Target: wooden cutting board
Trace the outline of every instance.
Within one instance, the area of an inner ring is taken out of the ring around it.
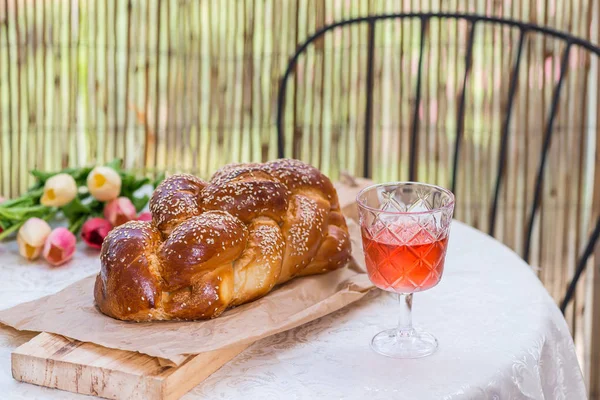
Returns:
[[[111,399],[139,399],[149,400],[178,399],[248,347],[244,345],[191,356],[177,367],[161,366],[157,358],[138,353],[106,348],[94,344],[77,341],[62,336],[43,332],[11,353],[12,374],[15,380],[87,395],[93,395]]]

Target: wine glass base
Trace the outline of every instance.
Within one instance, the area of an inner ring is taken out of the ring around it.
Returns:
[[[432,354],[437,350],[438,342],[436,338],[430,333],[414,329],[409,332],[402,332],[396,329],[389,329],[381,332],[374,336],[371,342],[371,347],[375,352],[388,357],[405,359],[425,357]]]

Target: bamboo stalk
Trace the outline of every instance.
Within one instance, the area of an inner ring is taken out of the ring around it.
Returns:
[[[78,165],[88,165],[91,163],[90,159],[89,132],[85,131],[89,123],[89,116],[87,113],[87,109],[89,93],[87,85],[88,77],[88,61],[84,54],[83,48],[89,43],[89,28],[87,4],[84,0],[78,0],[76,4],[77,6],[77,34],[74,70],[76,83],[74,93],[74,120],[77,139],[75,146],[78,158]]]
[[[67,29],[66,41],[68,45],[67,66],[68,85],[67,90],[68,95],[67,108],[67,117],[68,123],[66,139],[65,154],[66,165],[79,165],[80,162],[77,149],[77,144],[78,140],[75,122],[76,122],[75,111],[75,103],[77,92],[77,61],[76,57],[77,51],[76,44],[77,40],[74,40],[73,36],[75,31],[74,22],[77,23],[74,19],[74,2],[70,1],[68,7],[68,11],[67,15],[68,21],[65,25]]]
[[[109,0],[104,0],[103,5],[102,20],[98,21],[99,27],[104,27],[104,32],[103,39],[101,47],[97,49],[97,55],[99,59],[99,65],[102,65],[101,73],[103,77],[103,92],[98,105],[102,108],[98,114],[99,136],[103,139],[98,143],[101,147],[102,151],[98,161],[102,163],[106,162],[110,160],[111,136],[106,134],[110,131],[109,108],[110,95],[109,90],[110,85],[109,64],[109,47],[110,29],[108,28]]]
[[[569,116],[572,115],[577,127],[574,133],[578,140],[574,141],[567,137],[563,138],[563,144],[567,150],[564,155],[565,160],[561,172],[563,183],[567,186],[576,187],[575,191],[569,190],[565,193],[558,192],[560,197],[559,204],[563,210],[563,215],[560,229],[564,232],[562,241],[556,238],[557,256],[560,261],[557,266],[560,278],[557,283],[558,301],[560,301],[567,287],[567,283],[574,272],[575,259],[573,246],[577,241],[575,224],[581,217],[583,206],[569,207],[568,204],[579,204],[581,188],[579,187],[581,170],[583,166],[579,145],[585,142],[585,116],[584,104],[580,104],[581,99],[578,94],[583,93],[582,99],[585,99],[586,88],[581,86],[581,76],[586,74],[580,72],[581,53],[576,48],[572,55],[572,59],[577,64],[570,72],[576,72],[568,82],[567,90],[570,101],[562,105],[566,110],[564,126],[568,126]],[[572,312],[564,315],[571,320],[570,327],[574,334],[577,323]],[[572,9],[571,18],[576,16]],[[564,136],[569,136],[566,128]]]
[[[182,137],[185,132],[185,122],[183,112],[185,105],[185,97],[186,91],[183,87],[182,77],[186,73],[181,69],[185,68],[185,46],[181,40],[182,34],[185,30],[185,25],[181,16],[183,3],[175,3],[175,14],[173,18],[175,22],[175,33],[173,36],[175,39],[174,54],[175,70],[173,74],[173,78],[174,82],[173,87],[174,95],[170,103],[174,105],[173,114],[175,128],[172,133],[174,137],[172,150],[170,155],[173,159],[173,171],[181,171],[184,167],[182,164],[183,159],[182,148]]]
[[[191,12],[191,3],[180,3],[179,12],[181,24],[183,29],[179,29],[179,44],[180,52],[183,52],[183,61],[178,64],[183,67],[180,75],[179,84],[180,92],[182,93],[180,107],[180,123],[181,125],[179,133],[178,151],[180,164],[177,165],[177,169],[188,171],[192,168],[191,155],[192,157],[191,129],[190,122],[193,118],[189,112],[194,110],[193,103],[190,97],[191,89],[193,89],[192,82],[193,71],[192,64],[192,53],[191,48],[193,44],[193,34],[189,23]]]
[[[586,213],[590,212],[583,205],[587,203],[584,193],[585,189],[584,183],[586,164],[585,166],[586,146],[588,133],[587,124],[589,110],[587,106],[589,92],[590,54],[578,48],[581,69],[577,76],[577,84],[574,89],[574,95],[581,92],[582,103],[579,110],[579,118],[574,120],[581,126],[579,134],[581,139],[573,145],[574,151],[572,160],[578,167],[575,176],[576,190],[573,195],[575,203],[583,206],[570,207],[571,214],[567,221],[569,224],[567,229],[571,232],[571,240],[569,241],[568,264],[562,279],[562,285],[564,289],[574,273],[579,251],[584,245],[580,234],[582,225],[588,225],[584,223]],[[580,284],[575,294],[572,310],[572,329],[575,341],[579,344],[583,338],[583,329],[584,325],[582,320],[583,310],[581,306],[584,302],[584,286]],[[580,4],[578,19],[573,16],[573,21],[586,20],[586,26],[592,26],[592,16],[591,3],[587,3],[588,9],[584,11]],[[586,29],[581,25],[579,35],[591,41],[591,29]]]
[[[305,78],[303,82],[304,94],[304,98],[302,106],[304,111],[303,125],[300,128],[307,133],[307,139],[303,140],[302,147],[301,159],[315,165],[315,152],[317,129],[315,121],[315,116],[317,112],[315,106],[318,90],[315,86],[317,85],[316,79],[317,61],[317,40],[315,43],[307,49],[304,68]],[[304,37],[309,35],[316,30],[316,20],[315,16],[317,0],[308,0],[308,4],[306,13]]]
[[[541,97],[544,93],[529,93],[535,91],[539,78],[532,77],[531,70],[526,70],[526,77],[525,84],[522,88],[524,97],[520,110],[521,119],[524,125],[520,128],[519,132],[536,132],[530,135],[521,134],[517,135],[523,139],[523,150],[524,154],[529,155],[532,151],[535,156],[527,157],[524,163],[524,189],[522,206],[522,214],[526,219],[530,211],[528,205],[532,200],[531,188],[534,184],[535,164],[538,160],[540,153],[535,151],[540,148],[538,143],[534,141],[534,136],[539,135],[541,131],[539,125],[540,120],[545,120],[544,108],[539,106],[539,101],[537,104],[533,103]],[[541,51],[539,49],[540,43],[539,36],[533,36],[528,47],[526,65],[535,68],[539,68],[540,64],[539,60]],[[535,266],[535,258],[537,242],[534,231],[532,245],[532,262]],[[534,7],[530,4],[527,11],[529,18],[535,20],[536,16]],[[514,243],[513,239],[513,247],[522,251],[522,246],[520,242]],[[520,230],[525,230],[525,225],[520,221],[518,225]],[[538,275],[542,278],[544,271],[539,270]],[[534,122],[529,114],[534,114],[536,117]],[[527,88],[534,88],[531,91]],[[540,42],[544,45],[543,41]]]
[[[436,76],[437,86],[435,96],[438,103],[438,112],[436,116],[435,133],[436,142],[435,147],[435,157],[437,161],[437,168],[435,168],[435,182],[441,185],[446,186],[449,179],[447,172],[448,166],[450,165],[446,150],[448,139],[443,128],[445,125],[445,121],[448,111],[448,98],[446,92],[446,88],[448,85],[448,78],[443,68],[437,68],[437,78]],[[437,35],[433,40],[437,40],[439,50],[438,55],[438,65],[447,65],[448,59],[448,47],[441,44],[442,40],[442,33],[445,29],[446,23],[438,20],[433,26],[437,27]],[[437,9],[442,12],[442,0],[439,0]]]
[[[26,51],[27,42],[23,43],[21,36],[21,19],[20,14],[25,11],[20,9],[19,1],[15,0],[13,4],[14,8],[14,42],[17,44],[16,49],[16,71],[17,75],[16,100],[17,107],[15,112],[17,131],[17,145],[15,149],[17,174],[17,186],[16,184],[17,193],[24,191],[26,187],[27,169],[26,151],[28,130],[23,118],[23,114],[27,107],[27,100],[23,98],[23,94],[26,83],[23,69],[26,69],[26,60],[27,56]]]
[[[464,59],[464,56],[460,53],[458,43],[464,43],[464,38],[461,33],[460,26],[458,21],[454,21],[454,30],[453,35],[457,38],[457,42],[454,47],[453,58],[452,62],[454,66],[453,71],[453,85],[455,89],[454,98],[452,102],[453,106],[452,115],[453,115],[452,134],[454,136],[454,140],[458,140],[456,135],[458,124],[458,108],[456,105],[459,100],[459,94],[461,89],[460,84],[461,80],[459,71],[461,63]],[[465,202],[460,202],[461,206],[456,207],[455,213],[459,218],[463,218],[466,206]],[[461,167],[465,164],[459,161],[458,170],[457,174],[459,182],[464,182],[464,168]],[[456,188],[459,198],[463,197],[464,189],[460,186],[458,184]],[[464,158],[464,150],[462,154]],[[457,2],[456,7],[459,6]]]
[[[438,155],[439,153],[438,144],[439,139],[437,129],[437,122],[432,117],[438,113],[439,101],[437,94],[439,90],[439,52],[440,48],[439,39],[439,20],[436,21],[431,21],[428,26],[428,35],[430,44],[428,47],[428,60],[429,70],[433,71],[437,70],[437,73],[428,73],[427,88],[427,106],[424,110],[424,119],[428,140],[427,151],[429,159],[428,162],[428,181],[440,184],[438,173],[440,166],[438,162]],[[436,6],[434,0],[430,0],[429,5],[430,10],[435,11],[439,11],[439,5]]]
[[[207,95],[200,98],[200,107],[198,121],[198,128],[200,152],[199,168],[201,176],[208,175],[206,171],[206,163],[204,162],[208,157],[209,150],[208,146],[210,135],[209,131],[210,127],[210,122],[208,112],[209,106],[210,92],[212,85],[206,83],[204,88],[208,89]],[[212,54],[210,48],[211,44],[209,39],[207,45],[207,36],[203,30],[199,28],[199,50],[198,55],[208,55],[208,61],[203,57],[200,58],[200,81],[205,82],[210,78],[210,58]],[[205,25],[203,19],[208,13],[203,11],[203,5],[207,3],[196,3],[198,6],[198,19],[203,26]]]
[[[241,7],[235,7],[232,2],[228,0],[226,10],[233,9],[232,17],[226,18],[232,25],[225,34],[226,52],[224,58],[229,61],[225,63],[226,67],[224,82],[234,82],[230,89],[224,92],[223,107],[229,108],[224,112],[231,115],[225,122],[227,126],[224,146],[233,150],[231,154],[227,154],[227,161],[232,160],[247,160],[250,143],[251,129],[246,122],[252,123],[252,119],[246,115],[247,97],[253,95],[248,93],[249,87],[243,82],[248,82],[249,78],[246,69],[250,67],[249,62],[248,47],[252,45],[253,37],[248,32],[248,26],[254,24],[253,6],[245,1]],[[234,63],[233,60],[240,60]]]
[[[554,154],[558,160],[554,165],[555,169],[554,174],[548,177],[552,185],[551,192],[555,199],[554,206],[558,211],[554,216],[553,220],[555,228],[549,244],[553,250],[553,268],[555,272],[555,278],[552,283],[553,296],[557,302],[560,301],[566,289],[565,280],[569,262],[567,258],[568,249],[564,247],[567,242],[572,242],[569,229],[567,231],[569,208],[564,206],[573,202],[572,190],[562,191],[561,188],[570,187],[575,180],[569,176],[571,172],[576,172],[576,160],[570,159],[572,151],[573,137],[577,138],[579,133],[576,127],[570,132],[566,128],[571,115],[574,121],[579,120],[579,113],[581,109],[579,96],[575,97],[572,91],[577,79],[577,69],[572,66],[573,61],[577,63],[577,48],[570,53],[569,66],[569,71],[565,79],[563,93],[560,100],[556,125],[556,135],[554,143]],[[568,25],[573,16],[573,7],[564,2],[565,9],[563,15],[564,24]],[[576,106],[576,110],[570,107]]]
[[[46,97],[46,81],[45,77],[46,69],[46,53],[47,43],[46,36],[47,34],[45,10],[45,4],[36,0],[33,5],[33,10],[35,15],[34,24],[34,35],[37,45],[34,53],[36,54],[35,73],[34,72],[35,80],[34,84],[35,88],[36,117],[35,120],[35,167],[40,169],[44,168],[45,156],[45,143],[46,117],[45,113]]]
[[[460,165],[459,170],[463,170],[463,194],[464,202],[463,219],[468,223],[478,228],[474,210],[475,205],[472,193],[472,187],[477,178],[476,173],[477,168],[471,167],[475,164],[473,158],[474,134],[476,127],[473,120],[476,118],[473,106],[474,87],[477,85],[474,65],[477,46],[474,40],[472,53],[471,66],[465,59],[464,64],[464,70],[470,69],[469,75],[460,74],[461,78],[461,82],[466,79],[465,91],[466,95],[465,99],[464,120],[462,146],[460,157]],[[473,26],[465,26],[463,42],[466,42],[470,30],[475,29],[481,32],[481,25],[477,27]],[[467,49],[465,49],[464,54],[461,54],[461,58],[466,58],[467,54]],[[476,33],[475,37],[480,36]]]
[[[281,38],[285,38],[284,29],[284,12],[285,6],[276,0],[270,0],[271,7],[270,20],[271,28],[269,40],[270,46],[269,50],[271,57],[269,76],[269,87],[268,98],[264,100],[268,111],[266,124],[267,128],[266,133],[262,138],[260,159],[263,163],[269,159],[276,158],[276,154],[271,150],[275,147],[269,143],[276,143],[277,139],[275,127],[273,123],[276,119],[277,96],[279,85],[279,78],[283,73],[281,66],[281,60],[286,58],[281,54],[286,54],[285,49],[285,41]]]
[[[546,283],[550,295],[554,297],[556,294],[554,283],[556,279],[556,270],[554,267],[551,240],[543,233],[547,231],[551,232],[555,229],[556,219],[549,215],[554,214],[555,202],[555,196],[552,195],[552,188],[553,182],[547,177],[555,176],[556,170],[555,163],[548,163],[545,173],[542,191],[543,194],[537,217],[540,228],[536,235],[539,241],[539,265],[546,269]],[[549,116],[549,106],[551,99],[551,95],[552,87],[556,84],[554,78],[559,71],[555,61],[560,53],[561,49],[555,40],[544,38],[545,45],[544,52],[550,51],[551,63],[551,72],[548,78],[544,73],[544,78],[549,85],[543,84],[546,93],[547,99],[545,103],[546,116]],[[557,124],[555,124],[553,140],[554,145],[559,140],[560,132],[557,132]],[[548,157],[551,161],[553,158],[555,146],[551,146],[548,151]],[[546,9],[543,11],[544,17],[544,23],[548,25],[550,17]],[[560,110],[557,110],[557,122],[560,122]],[[553,0],[546,0],[547,4],[551,1],[555,3]],[[544,55],[548,58],[548,53]]]
[[[219,165],[223,164],[223,155],[219,150],[225,147],[224,146],[225,132],[224,132],[226,116],[225,111],[227,92],[227,68],[223,68],[223,74],[219,65],[219,61],[224,58],[221,52],[227,49],[227,35],[217,30],[218,36],[216,39],[218,46],[215,50],[216,59],[215,60],[217,65],[214,67],[218,69],[218,85],[217,120],[215,134],[216,134],[214,143],[215,147],[215,158],[209,169],[211,171],[216,169]],[[216,3],[220,5],[217,8],[220,21],[218,26],[220,26],[226,22],[226,18],[224,16],[224,10],[220,1]]]
[[[406,116],[404,112],[404,99],[411,94],[405,90],[405,75],[403,72],[406,66],[405,35],[405,21],[400,21],[397,32],[397,34],[400,38],[399,43],[399,66],[397,74],[398,78],[398,103],[397,107],[398,111],[398,125],[399,137],[397,150],[398,158],[396,172],[399,180],[406,179],[407,175],[402,172],[406,169],[402,167],[406,162],[402,160],[408,160],[405,156],[406,150],[410,145],[408,142],[408,136],[404,131]],[[404,12],[404,4],[402,1],[400,12]]]
[[[208,151],[206,161],[205,171],[210,171],[212,166],[211,161],[213,155],[215,151],[214,146],[214,134],[216,127],[215,119],[217,114],[214,106],[218,100],[219,96],[218,89],[218,83],[219,71],[216,65],[216,53],[219,43],[215,44],[215,40],[213,37],[213,29],[210,29],[208,37],[210,52],[210,99],[213,100],[209,102],[209,117],[208,124],[209,130],[207,147]],[[215,19],[215,14],[212,0],[209,4],[207,15],[208,15],[208,22],[212,28],[212,23]]]
[[[59,4],[51,4],[50,11],[51,16],[50,20],[55,22],[50,24],[50,41],[52,52],[51,82],[49,82],[52,88],[51,93],[51,97],[49,105],[50,127],[48,147],[52,153],[59,156],[50,158],[52,169],[56,169],[60,167],[61,163],[62,153],[58,144],[61,140],[60,133],[56,128],[62,124],[62,108],[60,91],[61,87],[60,72],[60,54],[62,49],[58,45],[60,42],[60,26],[62,22],[60,16],[61,16]]]
[[[253,94],[255,89],[254,80],[254,65],[253,42],[255,33],[254,28],[256,16],[254,14],[254,2],[246,1],[246,14],[244,19],[243,40],[243,59],[242,78],[241,101],[241,112],[240,131],[242,134],[242,140],[240,141],[241,149],[240,147],[241,160],[248,160],[252,151],[252,126],[254,113]]]
[[[325,89],[325,68],[326,64],[325,43],[328,37],[323,37],[314,43],[315,53],[314,72],[315,94],[313,105],[313,123],[314,127],[313,131],[313,135],[318,135],[313,142],[311,163],[327,173],[329,172],[329,165],[323,165],[323,151],[327,151],[327,155],[331,153],[325,143],[330,140],[329,129],[327,132],[323,129],[324,115]],[[325,25],[325,18],[326,10],[324,1],[317,1],[314,10],[315,10],[314,21],[315,22],[314,31],[318,30]],[[330,37],[331,33],[326,35]]]
[[[354,164],[355,155],[351,151],[351,144],[352,140],[350,136],[352,119],[351,94],[350,96],[352,80],[352,51],[350,43],[352,42],[352,32],[351,28],[343,30],[342,43],[343,50],[341,59],[346,60],[345,64],[347,67],[342,69],[342,76],[344,79],[344,91],[342,93],[345,105],[344,110],[344,127],[345,147],[344,156],[346,161],[345,168],[352,174],[356,174],[357,170]],[[343,6],[342,11],[342,18],[345,19],[349,17],[348,14],[349,13],[348,6]]]
[[[300,119],[300,123],[296,128],[294,141],[298,148],[298,158],[310,162],[312,161],[306,155],[312,155],[313,135],[313,98],[312,94],[314,90],[314,80],[315,50],[314,46],[310,46],[304,54],[302,66],[302,80],[299,84],[301,91],[301,101],[297,106],[299,109]],[[303,13],[303,21],[298,26],[298,31],[302,41],[314,31],[313,27],[314,18],[311,18],[314,10],[314,4],[315,0],[306,0],[307,6]]]
[[[98,149],[97,138],[97,88],[96,90],[98,71],[96,58],[94,49],[97,44],[97,27],[95,22],[95,18],[92,18],[97,8],[97,1],[91,0],[87,0],[86,10],[88,15],[88,37],[87,56],[88,60],[87,65],[88,78],[86,83],[87,89],[87,126],[89,149],[88,153],[93,160],[97,160],[97,155],[96,150]],[[44,59],[45,57],[45,46],[44,48]],[[43,4],[47,3],[44,0]]]
[[[593,86],[591,59],[590,54],[583,52],[585,72],[581,81],[583,96],[587,103],[580,122],[582,127],[582,137],[576,157],[579,161],[579,166],[577,198],[577,204],[589,204],[591,199],[586,194],[586,179],[590,174],[585,161],[588,155],[587,148],[587,143],[593,131],[588,126],[587,121],[591,119],[587,116],[592,108],[589,103],[593,101],[593,90],[587,91]],[[591,342],[600,340],[593,337],[587,342],[585,336],[587,325],[585,320],[586,290],[592,277],[586,274],[576,291],[572,308],[567,312],[572,312],[574,339],[579,352],[580,358],[583,362],[585,376],[588,381],[588,388],[593,384],[594,378],[587,373],[586,360],[583,355],[586,348],[595,345]],[[587,235],[583,234],[589,229],[587,216],[594,213],[593,207],[586,207],[582,210],[578,209],[578,217],[574,224],[573,264],[577,261],[581,249],[586,245]],[[585,29],[582,25],[583,36],[592,41],[592,37],[594,8],[594,3],[589,1],[587,10],[580,13],[587,16],[587,24],[591,29]],[[568,272],[567,281],[573,276],[573,268],[569,268]],[[595,379],[600,381],[600,376]]]
[[[265,94],[263,87],[265,79],[268,75],[264,69],[266,64],[263,51],[265,50],[267,24],[265,20],[266,5],[264,0],[253,0],[254,15],[256,15],[254,30],[257,33],[254,38],[252,47],[253,75],[253,79],[256,83],[253,93],[252,103],[256,117],[252,118],[253,124],[251,139],[251,151],[249,161],[260,161],[261,140],[264,133],[264,120],[265,110],[263,106],[263,101]]]
[[[201,74],[200,66],[201,60],[201,51],[195,52],[199,45],[199,34],[193,21],[200,21],[196,13],[198,2],[192,2],[186,16],[186,22],[189,32],[189,41],[187,49],[188,59],[188,76],[184,85],[192,84],[187,95],[189,103],[183,106],[190,106],[190,112],[186,122],[188,131],[187,136],[189,147],[181,150],[186,154],[187,165],[194,174],[199,174],[198,164],[199,146],[199,128],[197,123],[200,109],[199,102],[203,95],[201,91],[202,88],[199,82],[199,78]]]
[[[364,168],[364,160],[358,157],[363,146],[364,140],[365,105],[363,101],[364,95],[366,76],[365,72],[366,58],[366,52],[364,48],[368,32],[366,26],[357,26],[351,28],[353,33],[351,41],[358,44],[353,46],[354,54],[354,59],[351,63],[354,69],[354,75],[351,80],[355,82],[355,90],[351,92],[350,98],[353,103],[353,133],[350,142],[350,149],[349,153],[354,156],[356,161],[353,166],[353,170],[361,175]],[[363,15],[368,12],[368,3],[363,2],[358,5],[357,15]]]
[[[176,8],[173,2],[166,3],[166,20],[165,31],[167,48],[166,65],[166,97],[167,101],[165,105],[166,112],[165,119],[166,130],[159,129],[157,137],[157,144],[160,148],[161,144],[164,149],[162,163],[167,171],[174,171],[174,160],[175,156],[173,150],[175,140],[174,136],[177,134],[176,107],[176,103],[174,85],[177,63],[173,56],[174,51],[173,28],[174,13],[173,8]]]
[[[327,143],[330,157],[325,159],[332,175],[339,175],[340,170],[345,170],[340,154],[340,138],[342,134],[340,128],[342,123],[340,115],[340,105],[341,101],[340,86],[340,56],[341,52],[340,43],[341,31],[330,32],[330,36],[326,42],[326,46],[325,50],[329,58],[329,62],[325,65],[329,67],[324,74],[329,78],[327,96],[327,103],[323,106],[328,108],[324,123],[324,129],[330,131],[330,141]],[[330,24],[338,20],[337,15],[341,8],[337,1],[331,0],[326,5],[325,24]]]
[[[10,29],[14,18],[10,18],[10,12],[8,0],[4,0],[5,7],[6,19],[4,25],[7,45],[6,48],[6,60],[7,88],[8,89],[7,98],[11,100],[13,89],[11,60],[15,57],[11,57],[10,34]],[[18,179],[15,178],[18,176],[18,164],[14,160],[13,156],[18,153],[14,151],[18,138],[13,137],[16,135],[9,135],[9,155],[10,177],[9,196],[15,195],[18,191]],[[8,110],[8,126],[9,132],[13,132],[14,127],[13,116],[12,101],[9,100],[7,108]]]
[[[4,196],[10,196],[10,166],[9,162],[10,146],[10,139],[9,130],[6,126],[8,125],[3,106],[0,106],[0,154],[2,154],[2,158],[0,161],[0,176],[2,180],[0,183],[0,192]],[[8,57],[8,39],[6,39],[6,46],[2,41],[3,37],[7,37],[7,33],[2,35],[2,26],[0,26],[0,71],[7,71],[6,64]],[[4,99],[10,96],[10,94],[6,95],[3,88],[8,85],[0,85],[0,102],[4,103]],[[3,14],[8,21],[8,11],[6,1],[1,4],[4,9]],[[5,56],[3,49],[6,49],[7,54]],[[3,24],[6,30],[7,23]]]
[[[431,53],[434,46],[431,39],[431,27],[429,21],[426,26],[425,35],[425,42],[423,54],[423,75],[421,91],[421,104],[416,106],[420,107],[419,114],[420,122],[418,135],[420,139],[419,148],[420,153],[418,157],[419,163],[417,170],[421,169],[421,175],[423,180],[427,182],[431,182],[430,174],[432,169],[431,163],[430,132],[430,123],[427,117],[431,106],[431,100],[430,91],[432,74],[429,73],[432,67],[431,62]],[[417,5],[412,9],[417,9],[423,12],[424,1]]]
[[[162,30],[164,13],[162,11],[162,0],[157,0],[156,15],[156,43],[155,47],[156,71],[154,86],[155,86],[154,101],[153,100],[154,108],[154,123],[152,129],[150,129],[149,119],[149,108],[150,104],[149,87],[149,67],[150,47],[148,47],[146,69],[145,117],[146,137],[146,141],[152,146],[153,158],[154,163],[149,165],[161,166],[162,164],[164,169],[164,162],[160,164],[164,157],[158,158],[164,154],[159,154],[159,135],[163,128],[160,123],[161,109],[161,73],[162,68],[161,57],[161,45],[163,38],[161,34]],[[147,30],[150,25],[150,10],[148,7],[147,12]],[[148,46],[151,43],[149,39]]]
[[[586,349],[584,369],[587,372],[586,377],[590,399],[597,399],[600,395],[600,282],[600,246],[596,246],[593,255],[593,260],[589,263],[587,272],[588,278],[586,283],[587,294],[585,310],[586,312],[586,342],[589,346]],[[600,215],[600,172],[600,158],[594,156],[594,171],[593,178],[591,221],[595,221]],[[596,59],[596,75],[591,79],[595,79],[596,96],[595,101],[595,136],[596,148],[600,142],[600,125],[598,122],[598,115],[600,115],[600,101],[598,101],[597,93],[600,92],[600,79],[598,79],[598,59]],[[597,22],[600,17],[600,6],[596,7],[596,40],[600,39],[600,23]],[[589,233],[589,229],[586,229],[586,237]]]
[[[135,159],[129,155],[128,148],[128,141],[127,139],[128,135],[129,111],[131,99],[130,90],[130,76],[132,45],[131,47],[132,39],[132,6],[133,8],[132,0],[128,0],[126,6],[126,18],[127,22],[126,47],[125,68],[124,99],[124,105],[121,109],[123,112],[122,136],[121,141],[122,145],[121,149],[121,153],[125,161],[125,165],[131,166]]]
[[[57,76],[60,80],[60,85],[57,100],[60,105],[60,111],[56,123],[56,127],[61,126],[62,129],[57,129],[57,143],[55,143],[57,154],[60,154],[58,161],[59,168],[65,168],[69,163],[69,150],[68,145],[71,126],[69,124],[69,95],[70,79],[69,68],[70,50],[68,33],[69,27],[68,15],[70,4],[61,3],[59,9],[59,17],[60,23],[57,28],[57,34],[59,50],[57,59],[58,63],[58,71]],[[67,143],[67,146],[61,145],[59,143]],[[66,42],[68,46],[60,46]]]
[[[24,121],[26,126],[25,139],[24,149],[25,169],[25,176],[23,184],[26,190],[30,183],[30,178],[27,171],[35,167],[35,162],[36,118],[36,114],[35,93],[36,89],[35,82],[35,73],[36,51],[37,43],[35,17],[35,3],[27,8],[23,5],[23,15],[25,35],[25,78],[26,82],[22,88],[24,91],[26,108],[23,112]]]
[[[563,92],[560,99],[554,131],[555,133],[550,151],[550,157],[557,161],[548,164],[546,180],[548,189],[548,194],[544,201],[549,205],[549,209],[544,216],[549,223],[552,229],[546,229],[542,235],[548,248],[547,255],[553,274],[553,278],[549,285],[549,290],[554,299],[559,301],[561,294],[558,287],[557,281],[562,274],[561,271],[565,266],[562,262],[562,255],[560,254],[561,244],[557,239],[556,234],[561,231],[563,239],[566,237],[562,224],[563,216],[565,209],[560,206],[561,197],[558,191],[560,187],[565,187],[564,177],[561,171],[564,162],[564,158],[568,150],[567,144],[564,139],[564,131],[561,127],[565,116],[565,111],[568,111],[569,100],[573,100],[569,94],[569,74],[565,79]],[[569,17],[568,12],[570,12],[566,6],[562,13],[563,21],[568,21]],[[555,234],[551,236],[545,232],[552,232]],[[557,67],[556,72],[560,73],[560,69]],[[564,49],[558,48],[559,52]],[[572,59],[574,52],[571,52]]]

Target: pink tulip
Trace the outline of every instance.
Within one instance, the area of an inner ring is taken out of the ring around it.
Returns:
[[[112,228],[112,224],[104,218],[96,217],[88,220],[83,224],[81,234],[82,238],[87,245],[93,248],[101,249],[102,244],[104,239]]]
[[[104,210],[104,215],[107,220],[114,226],[118,226],[126,222],[137,219],[137,215],[135,207],[129,198],[125,197],[119,197],[113,200],[112,200],[105,205]]]
[[[52,231],[46,240],[43,251],[43,255],[47,262],[48,262],[52,265],[57,266],[69,261],[74,255],[76,243],[76,236],[67,229],[63,227],[59,227]]]
[[[138,216],[137,220],[140,221],[148,221],[148,222],[152,221],[152,215],[150,212],[146,211],[145,212],[141,212]]]

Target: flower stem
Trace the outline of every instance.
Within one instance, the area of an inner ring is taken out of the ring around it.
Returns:
[[[40,197],[43,193],[43,188],[31,190],[20,197],[14,199],[10,199],[2,202],[0,206],[4,208],[8,208],[24,204],[32,205],[36,203],[36,199]]]
[[[88,215],[83,215],[80,217],[70,225],[68,229],[74,234],[77,234],[78,232],[81,228],[83,224],[86,220],[88,217]]]
[[[19,221],[26,218],[43,215],[49,208],[45,206],[41,205],[35,206],[6,208],[0,205],[0,216],[10,220],[14,220]]]
[[[51,211],[40,219],[42,219],[46,221],[48,221],[52,219],[57,214],[58,210],[59,209],[53,208],[49,210]]]
[[[25,222],[26,221],[21,221],[11,226],[5,230],[0,233],[0,241],[1,241],[19,229]]]
[[[28,218],[26,218],[15,223],[6,229],[0,232],[0,242],[6,238],[16,231],[26,222]],[[48,221],[52,219],[56,214],[58,210],[54,208],[50,208],[43,206],[48,212],[44,215],[38,215],[42,220]]]

